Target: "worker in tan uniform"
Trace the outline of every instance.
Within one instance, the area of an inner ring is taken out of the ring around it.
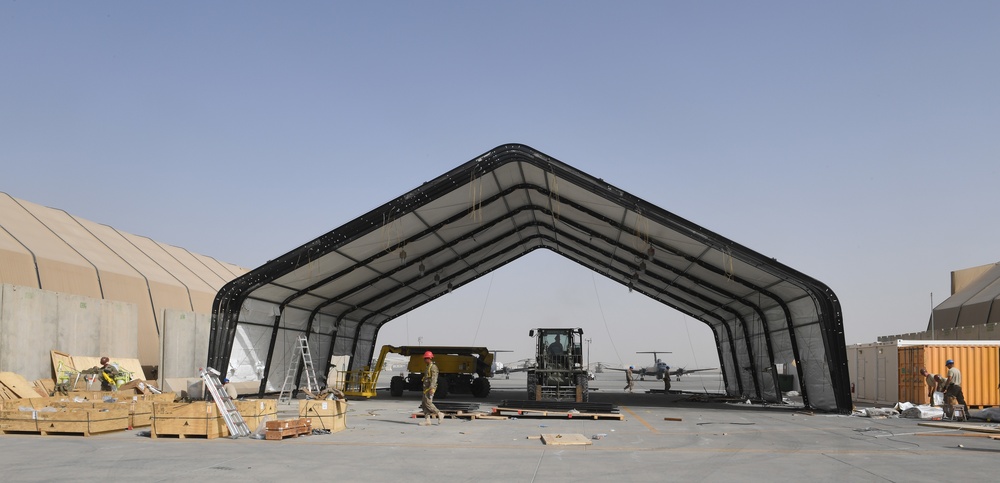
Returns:
[[[433,397],[437,387],[439,370],[433,360],[434,354],[430,351],[426,351],[424,355],[424,360],[426,365],[426,369],[422,380],[423,384],[422,407],[425,417],[425,421],[418,424],[422,426],[427,426],[431,425],[431,418],[436,416],[439,424],[443,421],[443,415],[436,407],[433,403]]]
[[[953,360],[950,359],[946,361],[946,366],[948,370],[946,374],[947,378],[944,385],[944,392],[946,397],[955,397],[959,405],[965,406],[966,404],[962,388],[962,375],[960,370],[956,368]]]
[[[228,396],[234,401],[238,399],[238,392],[235,387],[231,384],[229,378],[225,378],[221,381]]]

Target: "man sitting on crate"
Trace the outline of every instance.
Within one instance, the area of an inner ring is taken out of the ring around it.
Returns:
[[[226,392],[230,399],[234,400],[234,401],[238,399],[238,392],[234,386],[230,384],[230,380],[228,378],[224,378],[221,382]]]

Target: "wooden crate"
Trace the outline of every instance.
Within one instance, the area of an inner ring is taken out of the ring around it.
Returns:
[[[56,400],[55,398],[28,398],[26,399],[17,399],[0,401],[0,410],[5,411],[17,411],[23,408],[27,408],[38,409],[46,406],[50,402]]]
[[[8,432],[37,432],[38,430],[36,415],[34,411],[5,410],[0,412],[0,434],[5,434]]]
[[[153,406],[154,402],[152,401],[135,400],[119,404],[127,405],[130,416],[130,425],[132,428],[141,427],[148,427],[152,425]]]
[[[44,408],[67,409],[88,409],[123,410],[128,411],[129,418],[128,427],[147,427],[151,425],[152,401],[137,401],[129,400],[111,403],[106,403],[98,401],[88,401],[78,402],[63,398],[35,398],[0,402],[0,410],[7,411],[17,411],[21,408],[31,408],[35,410],[40,410]]]
[[[71,399],[83,399],[96,402],[103,402],[105,397],[109,397],[118,400],[130,399],[133,395],[131,394],[123,394],[111,391],[69,391],[67,396],[62,396]]]
[[[3,411],[0,415],[0,433],[15,432],[30,432],[44,435],[51,434],[81,434],[85,436],[128,429],[129,412],[123,409],[105,410],[96,410],[92,408],[65,408],[54,411]]]
[[[346,429],[346,421],[347,403],[343,400],[300,400],[299,416],[303,418],[310,418],[312,421],[312,429],[326,429],[332,432],[337,432]]]
[[[275,399],[261,399],[259,400],[242,400],[234,401],[236,408],[246,423],[248,428],[252,432],[256,431],[263,422],[268,419],[277,419],[277,405]]]
[[[125,409],[102,410],[92,409],[64,409],[54,412],[47,412],[41,411],[37,412],[37,420],[38,430],[41,434],[58,433],[70,433],[88,435],[124,430],[129,427],[129,412]]]
[[[154,402],[152,408],[151,437],[175,436],[180,438],[193,437],[202,437],[210,439],[229,436],[229,432],[224,420],[221,416],[215,403],[204,402],[182,403],[164,403]]]
[[[137,398],[137,400],[166,403],[171,403],[175,402],[177,398],[175,392],[163,392],[165,393],[157,394],[136,395],[132,398]]]
[[[266,421],[265,440],[280,440],[289,437],[295,437],[311,434],[311,418],[295,418],[291,419]]]

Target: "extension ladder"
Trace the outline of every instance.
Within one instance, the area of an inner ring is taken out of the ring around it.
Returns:
[[[306,389],[311,393],[316,393],[319,389],[307,338],[303,335],[299,335],[297,339],[295,349],[287,368],[286,375],[278,400],[279,404],[289,402],[291,399],[292,391],[297,388],[298,363],[301,358],[306,378]]]
[[[232,439],[250,435],[250,431],[245,421],[235,405],[232,399],[224,389],[218,377],[221,373],[210,367],[206,369],[200,369],[200,376],[204,380],[206,387],[213,398],[229,430]]]

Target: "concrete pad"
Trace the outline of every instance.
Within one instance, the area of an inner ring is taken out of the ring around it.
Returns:
[[[936,430],[918,426],[919,419],[874,419],[832,414],[802,415],[795,406],[782,407],[696,402],[687,394],[644,394],[637,391],[663,388],[660,381],[637,382],[636,394],[623,394],[619,375],[600,374],[594,384],[594,400],[616,402],[625,416],[624,421],[522,417],[505,420],[445,420],[443,424],[423,427],[410,416],[420,403],[417,392],[396,399],[381,391],[375,399],[350,401],[346,430],[337,433],[270,441],[246,439],[151,439],[136,430],[89,437],[0,435],[0,472],[7,481],[100,480],[134,476],[157,481],[185,481],[193,478],[232,481],[334,480],[339,481],[734,481],[993,481],[999,466],[1000,442],[984,438],[961,437],[961,432],[940,430],[935,437],[921,435]],[[455,396],[446,400],[478,402],[487,410],[505,399],[524,399],[524,375],[492,380],[494,390],[486,400]],[[607,435],[585,446],[546,446],[537,437],[543,434]],[[687,376],[674,388],[700,391],[717,383],[708,376]],[[279,405],[279,418],[295,417],[299,403]]]

